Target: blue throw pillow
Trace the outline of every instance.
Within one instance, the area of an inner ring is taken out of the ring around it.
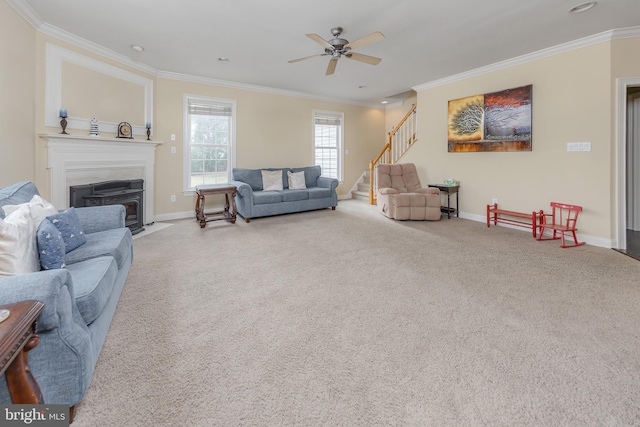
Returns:
[[[65,252],[67,253],[86,243],[86,238],[83,232],[81,224],[74,207],[73,207],[54,215],[46,216],[60,232],[65,244]]]
[[[61,233],[50,220],[45,218],[41,222],[37,230],[37,244],[41,267],[46,270],[51,269],[57,269],[64,268],[65,264],[65,243]]]

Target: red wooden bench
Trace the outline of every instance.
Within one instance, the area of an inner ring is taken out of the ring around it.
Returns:
[[[486,209],[487,221],[487,227],[490,227],[491,223],[495,225],[501,223],[531,229],[533,237],[536,238],[539,225],[541,222],[544,214],[542,210],[538,211],[539,212],[534,211],[530,214],[502,209],[498,209],[498,203],[494,204],[488,204]]]

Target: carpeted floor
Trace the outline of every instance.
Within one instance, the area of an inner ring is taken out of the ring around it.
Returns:
[[[175,225],[135,240],[134,262],[87,396],[78,407],[74,426],[366,426],[389,425],[442,426],[545,426],[640,425],[640,262],[612,250],[587,246],[562,250],[557,242],[538,242],[525,232],[459,219],[430,222],[397,222],[383,217],[374,208],[358,201],[344,201],[336,209],[252,220],[251,224],[216,222],[201,230],[194,220],[175,221]]]

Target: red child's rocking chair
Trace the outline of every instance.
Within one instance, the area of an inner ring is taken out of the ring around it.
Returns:
[[[561,248],[574,247],[584,245],[586,242],[579,242],[576,236],[578,215],[582,210],[581,206],[572,205],[554,202],[550,202],[551,210],[551,214],[542,214],[539,226],[540,231],[536,240],[556,240],[561,239]],[[570,233],[575,244],[570,245],[566,245],[565,240],[565,234]],[[552,237],[543,237],[544,233],[546,229],[553,230]]]

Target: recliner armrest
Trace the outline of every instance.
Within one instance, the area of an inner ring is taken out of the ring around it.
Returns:
[[[428,194],[440,194],[440,190],[437,188],[433,187],[429,187],[427,188],[421,188],[415,191],[415,193]]]
[[[401,193],[397,190],[393,188],[381,188],[379,189],[378,190],[378,194],[387,195],[395,194],[399,194]]]

